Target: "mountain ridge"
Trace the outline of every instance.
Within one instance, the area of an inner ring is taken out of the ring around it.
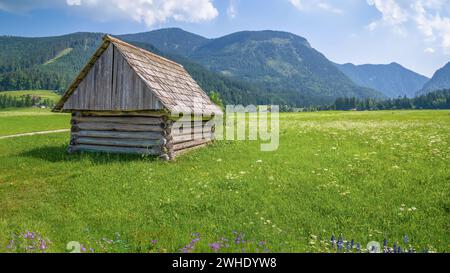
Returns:
[[[335,65],[353,81],[357,84],[363,86],[377,90],[381,92],[388,97],[393,98],[406,96],[409,97],[414,97],[417,91],[421,89],[425,83],[430,79],[405,67],[395,62],[388,64],[368,64],[356,65],[351,63],[339,64]]]
[[[437,70],[429,81],[424,85],[422,89],[417,92],[417,95],[421,95],[429,93],[438,90],[446,89],[450,89],[450,62],[449,62],[441,68]]]
[[[372,97],[384,97],[381,93],[371,89],[357,86],[344,74],[331,63],[324,55],[313,48],[305,38],[288,32],[268,30],[261,31],[242,31],[229,34],[218,38],[202,40],[200,45],[183,56],[201,64],[209,70],[237,80],[242,80],[265,86],[277,93],[284,91],[288,93],[289,101],[299,104],[310,104],[331,103],[336,97],[349,97],[353,96],[361,98]],[[172,48],[181,41],[166,39],[162,42],[153,40],[155,36],[153,31],[132,35],[124,36],[129,40],[142,40],[146,37],[145,41],[154,45],[163,43],[163,48]],[[191,37],[186,32],[182,37]],[[170,38],[167,34],[164,38]],[[166,29],[161,31],[171,31]]]

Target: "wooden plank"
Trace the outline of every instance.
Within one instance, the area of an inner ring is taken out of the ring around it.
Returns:
[[[93,145],[108,146],[131,147],[138,147],[143,148],[160,146],[165,144],[165,139],[153,140],[148,140],[126,139],[104,138],[79,137],[78,137],[73,141],[77,144],[84,144]]]
[[[203,140],[196,140],[173,145],[173,151],[177,152],[177,151],[189,148],[200,145],[205,144],[211,141],[211,139],[205,139]]]
[[[76,145],[74,146],[70,146],[70,152],[82,151],[91,152],[115,153],[131,154],[154,155],[162,155],[161,150],[159,149],[153,148],[149,149],[143,148],[121,147],[108,146],[88,145]]]
[[[112,60],[113,46],[111,43],[108,47],[90,68],[86,75],[81,82],[79,82],[77,87],[73,92],[64,105],[64,110],[77,110],[81,109],[100,110],[105,110],[110,109],[112,86]]]
[[[94,111],[84,110],[86,111],[81,111],[82,115],[85,116],[104,116],[102,117],[109,116],[119,117],[124,116],[131,116],[150,117],[164,117],[168,115],[168,113],[163,111],[119,111],[121,110],[114,111],[116,110],[110,111]]]
[[[171,130],[171,134],[173,137],[178,136],[188,135],[195,134],[201,134],[201,133],[205,134],[210,134],[213,132],[213,128],[209,128],[195,127],[194,128],[190,130],[188,129],[181,130],[172,128]]]
[[[163,134],[160,132],[131,132],[109,131],[98,131],[82,130],[82,131],[71,133],[77,137],[91,137],[106,138],[129,139],[143,139],[154,140],[163,138]]]
[[[123,124],[109,123],[103,123],[87,122],[83,122],[77,124],[73,126],[75,130],[74,131],[88,130],[99,131],[116,131],[137,132],[161,132],[164,130],[160,127],[162,126],[148,125]]]
[[[207,139],[212,139],[212,135],[211,133],[209,134],[197,134],[191,135],[193,134],[185,135],[174,136],[170,142],[174,144],[176,144],[189,141]]]
[[[114,48],[114,78],[113,101],[115,101],[114,107],[111,109],[120,110],[162,110],[163,108],[159,103],[158,99],[145,83],[141,77],[133,70],[127,60],[116,46]]]
[[[80,117],[74,117],[71,119],[77,122],[75,123],[88,122],[114,123],[127,124],[131,124],[152,125],[162,125],[165,121],[160,117],[155,118],[151,117],[109,117],[87,116],[82,116]]]
[[[185,154],[194,150],[195,150],[206,147],[209,144],[207,143],[203,144],[202,144],[192,147],[181,150],[179,150],[174,153],[173,152],[172,158],[175,158],[181,155]]]

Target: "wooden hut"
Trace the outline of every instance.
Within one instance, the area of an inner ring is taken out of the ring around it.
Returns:
[[[166,160],[172,159],[181,152],[205,145],[213,139],[215,129],[210,120],[216,115],[222,115],[221,109],[212,103],[207,95],[181,65],[115,38],[106,34],[101,45],[52,111],[72,113],[69,152],[82,151],[143,154],[159,156]],[[185,117],[196,117],[196,122],[192,122]]]

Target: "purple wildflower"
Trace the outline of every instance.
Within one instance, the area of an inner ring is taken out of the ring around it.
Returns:
[[[407,244],[409,243],[409,239],[408,235],[405,235],[404,238],[404,243]]]
[[[209,244],[210,248],[215,252],[218,252],[221,248],[222,247],[220,243],[216,242],[215,243]]]
[[[40,243],[40,250],[45,251],[47,248],[46,241],[45,240],[41,240]]]

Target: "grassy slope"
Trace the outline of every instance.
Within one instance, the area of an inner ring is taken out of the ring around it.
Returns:
[[[0,113],[0,136],[10,135],[15,134],[33,132],[50,130],[65,129],[70,127],[70,115],[64,114],[51,113],[48,109],[30,108],[12,108],[10,109],[3,109]]]
[[[257,142],[217,142],[212,146],[181,157],[174,163],[156,162],[145,158],[110,155],[66,155],[65,150],[69,137],[68,133],[0,140],[0,252],[4,249],[13,231],[35,230],[54,241],[48,251],[64,251],[67,241],[78,241],[99,251],[147,251],[151,240],[157,239],[162,251],[177,251],[190,242],[192,232],[199,232],[202,237],[195,251],[209,251],[208,245],[223,236],[233,239],[232,230],[246,233],[246,251],[257,251],[256,241],[265,240],[270,251],[324,251],[319,242],[311,243],[311,234],[328,239],[333,232],[366,243],[373,240],[382,241],[386,236],[391,242],[402,241],[403,235],[408,234],[414,246],[424,248],[431,246],[440,251],[448,251],[450,217],[449,170],[450,159],[449,142],[450,120],[449,111],[411,111],[387,112],[333,112],[290,114],[282,114],[280,148],[275,153],[261,153]],[[229,251],[241,251],[241,247],[232,242]],[[101,238],[116,239],[109,243]]]
[[[46,90],[22,90],[20,91],[4,91],[0,92],[0,95],[7,95],[15,97],[20,97],[26,95],[30,95],[37,96],[43,99],[49,99],[55,102],[55,103],[59,100],[61,96],[58,94],[52,91]]]

